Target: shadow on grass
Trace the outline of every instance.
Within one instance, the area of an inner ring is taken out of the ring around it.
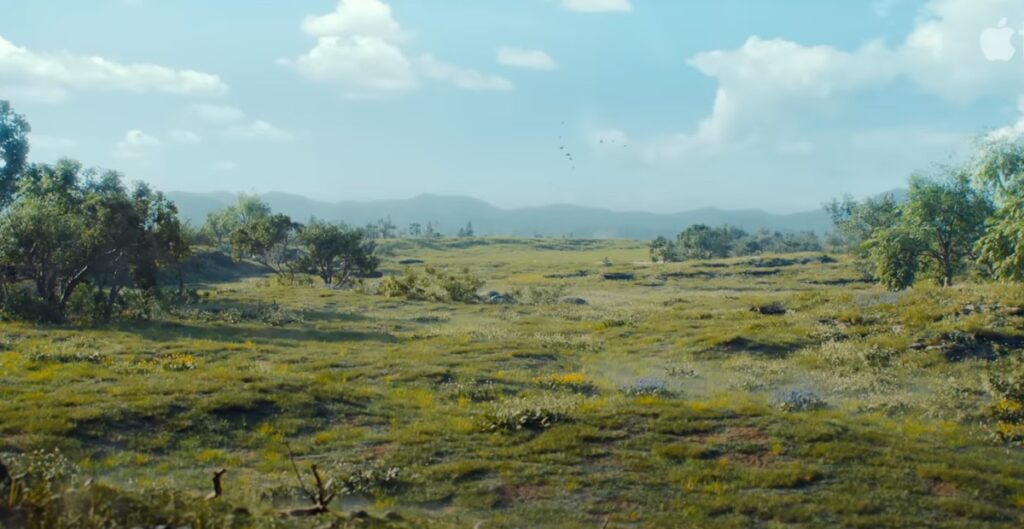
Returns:
[[[199,324],[168,322],[126,322],[113,325],[112,328],[124,332],[138,335],[143,338],[154,341],[174,341],[186,338],[193,339],[198,338],[225,341],[249,341],[260,342],[289,341],[349,342],[366,342],[395,343],[399,340],[393,335],[387,333],[345,330],[325,330],[305,328],[263,326],[213,323]]]

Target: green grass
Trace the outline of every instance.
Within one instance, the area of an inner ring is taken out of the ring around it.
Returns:
[[[278,519],[275,509],[308,505],[296,492],[289,451],[304,473],[313,461],[338,482],[372,468],[399,468],[397,482],[371,482],[332,507],[339,513],[362,508],[374,516],[368,523],[331,517],[338,523],[433,527],[600,527],[607,516],[612,527],[1019,527],[1024,520],[1024,451],[996,444],[986,417],[991,400],[982,383],[991,356],[1003,354],[1024,336],[1024,319],[995,309],[967,313],[966,305],[1024,306],[1024,288],[1017,286],[964,284],[947,290],[923,287],[895,296],[865,282],[849,260],[772,263],[766,257],[691,263],[651,264],[645,246],[634,241],[490,240],[386,243],[383,270],[401,274],[406,257],[451,270],[466,267],[487,281],[483,289],[510,292],[538,286],[587,300],[588,304],[479,305],[411,302],[374,295],[370,284],[352,291],[283,284],[257,276],[224,283],[198,281],[209,297],[190,310],[103,328],[36,327],[6,322],[0,330],[0,452],[19,453],[58,448],[78,467],[76,498],[121,498],[154,525],[164,520],[204,526],[302,526],[308,522]],[[798,388],[815,391],[829,406],[822,410],[786,413],[773,404],[777,391]],[[523,428],[488,428],[495,418],[553,409],[559,417]],[[210,470],[227,467],[224,498],[206,504]],[[638,394],[627,390],[641,379],[657,379],[665,391]],[[749,309],[773,302],[787,308],[784,315],[762,315]],[[634,281],[604,280],[607,271],[635,273]],[[80,486],[86,477],[95,478],[91,490]]]

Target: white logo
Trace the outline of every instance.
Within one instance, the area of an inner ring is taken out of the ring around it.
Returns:
[[[981,50],[985,58],[989,61],[1009,61],[1016,54],[1016,49],[1012,42],[1014,35],[1014,29],[1007,27],[1007,18],[1002,18],[997,27],[986,28],[980,35],[980,44]]]

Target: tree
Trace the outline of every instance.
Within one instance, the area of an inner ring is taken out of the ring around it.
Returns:
[[[981,144],[973,169],[975,182],[992,194],[997,209],[988,221],[986,234],[978,241],[977,250],[979,261],[990,269],[995,277],[1005,280],[1024,281],[1024,138],[990,138]]]
[[[14,112],[9,102],[4,100],[0,100],[0,207],[7,205],[10,201],[15,190],[18,177],[26,167],[29,149],[28,134],[31,130],[30,125],[23,116]]]
[[[460,238],[470,238],[474,237],[474,229],[470,220],[464,228],[460,228],[457,235]]]
[[[652,262],[667,262],[673,260],[670,255],[672,248],[672,244],[669,240],[662,236],[658,236],[650,245],[650,254]]]
[[[101,317],[108,319],[124,288],[152,289],[156,287],[158,270],[178,262],[189,252],[174,203],[143,185],[137,185],[130,194],[121,183],[121,176],[114,172],[99,173],[83,169],[80,163],[64,159],[54,165],[34,165],[25,171],[13,202],[0,218],[0,263],[13,272],[15,278],[28,280],[33,284],[36,298],[48,309],[48,319],[62,319],[69,301],[82,285],[89,285],[103,311]]]
[[[901,214],[899,205],[891,193],[878,198],[871,198],[858,202],[848,195],[839,200],[834,200],[824,206],[831,217],[837,233],[848,248],[863,257],[867,254],[867,249],[864,245],[877,231],[894,227]]]
[[[704,259],[729,257],[732,243],[746,235],[742,230],[727,226],[712,228],[703,224],[698,224],[690,227],[679,234],[670,253],[678,259]]]
[[[375,243],[368,238],[364,230],[347,228],[344,224],[324,222],[314,219],[299,232],[299,238],[305,247],[306,254],[303,260],[305,270],[320,277],[326,286],[342,286],[349,283],[353,274],[375,272],[380,260],[374,255]]]
[[[235,206],[231,206],[208,213],[203,229],[216,243],[219,248],[224,249],[229,242],[230,235],[239,225],[239,217],[238,212]]]
[[[296,259],[290,244],[293,239],[293,235],[298,227],[286,214],[261,214],[248,218],[240,223],[230,235],[233,258],[237,260],[248,257],[266,266],[278,274],[282,274],[289,263]]]
[[[410,237],[415,238],[419,238],[423,233],[422,224],[415,222],[409,224],[408,231]]]
[[[973,254],[976,243],[985,231],[985,222],[994,209],[985,195],[972,188],[966,175],[958,169],[950,169],[941,179],[930,179],[919,176],[911,177],[909,194],[900,223],[920,241],[920,248],[924,255],[930,258],[943,286],[951,286],[955,275],[963,271]]]
[[[890,290],[895,291],[906,289],[914,283],[919,266],[919,258],[923,249],[923,245],[920,239],[911,231],[901,226],[876,230],[873,237],[867,241],[865,247],[875,265],[875,274],[881,284]]]

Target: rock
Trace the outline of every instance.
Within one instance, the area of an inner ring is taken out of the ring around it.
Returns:
[[[419,259],[409,258],[411,259],[405,259],[398,261],[398,264],[402,265],[406,265],[423,264],[424,262],[423,260]]]
[[[925,344],[921,342],[914,342],[916,343],[912,343],[909,347],[910,350],[922,350],[926,348],[926,344]]]
[[[561,303],[565,304],[574,305],[589,305],[586,299],[575,297],[569,297],[561,299]]]
[[[778,302],[774,302],[766,305],[756,306],[749,309],[753,312],[756,312],[763,315],[783,315],[787,313],[787,309]]]
[[[607,280],[625,280],[630,281],[635,279],[635,274],[631,273],[621,272],[614,272],[610,273],[605,273],[601,276]]]
[[[517,301],[513,296],[495,291],[492,291],[483,296],[483,302],[489,304],[515,304]]]

